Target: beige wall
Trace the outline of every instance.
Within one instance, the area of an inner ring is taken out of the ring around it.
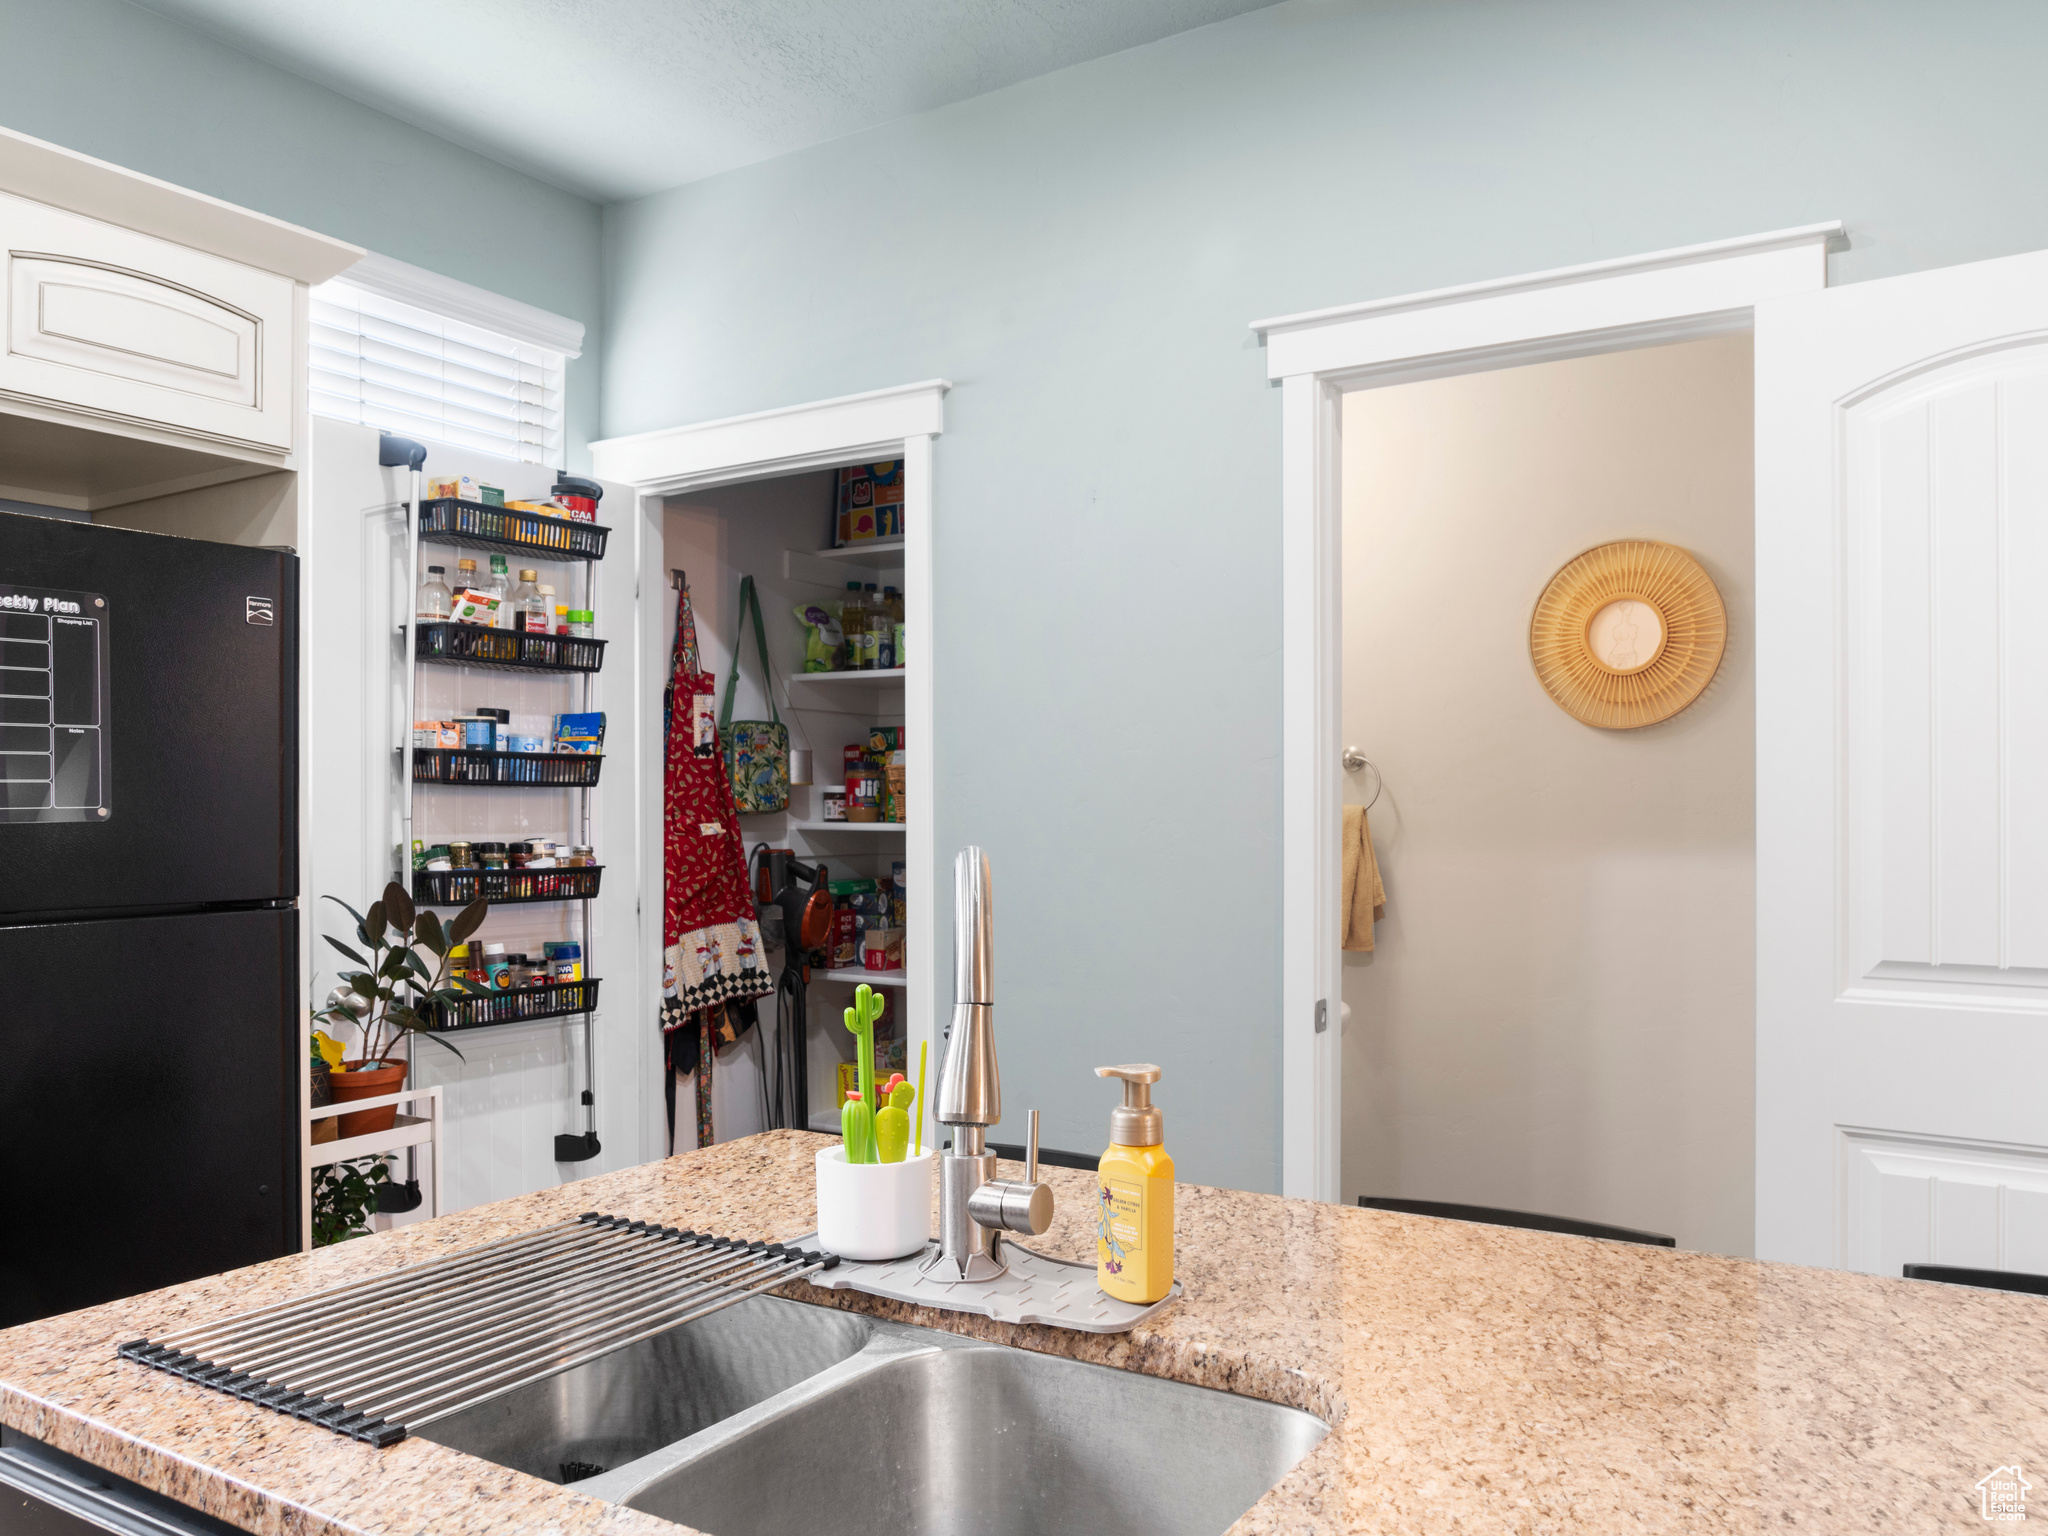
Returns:
[[[1375,954],[1345,956],[1343,1192],[1501,1205],[1663,1230],[1688,1248],[1747,1255],[1752,1244],[1753,784],[1753,510],[1751,341],[1742,335],[1353,393],[1344,414],[1344,732],[1385,774],[1371,820],[1389,899]],[[1526,637],[1533,603],[1553,573],[1584,548],[1630,536],[1665,540],[1692,551],[1719,586],[1731,619],[1728,652],[1705,696],[1673,720],[1638,731],[1603,731],[1580,724],[1551,703],[1532,672]]]

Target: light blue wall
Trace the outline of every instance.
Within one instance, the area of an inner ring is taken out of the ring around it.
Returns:
[[[585,356],[569,368],[567,437],[575,464],[588,464],[583,445],[595,434],[600,354],[600,212],[594,204],[449,143],[120,0],[0,0],[0,125],[245,206],[585,322]],[[393,56],[392,68],[428,83],[430,61]],[[491,91],[478,110],[504,110],[505,96]]]
[[[1245,324],[1256,317],[1839,217],[1852,231],[1834,278],[1852,280],[2047,246],[2048,7],[1964,0],[1740,0],[1654,7],[1632,0],[1380,5],[1297,1],[607,212],[607,436],[945,375],[957,382],[937,452],[937,813],[941,858],[971,838],[992,849],[999,894],[1000,1037],[1010,1140],[1031,1104],[1045,1108],[1048,1145],[1099,1148],[1112,1093],[1084,1074],[1098,1062],[1161,1061],[1169,1145],[1187,1178],[1267,1189],[1279,1183],[1278,399]],[[918,894],[944,899],[939,869]]]

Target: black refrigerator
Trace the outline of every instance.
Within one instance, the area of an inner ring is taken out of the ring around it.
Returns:
[[[0,1328],[266,1259],[299,1246],[298,1086],[305,1046],[298,1023],[297,558],[291,554],[0,512],[0,978]]]

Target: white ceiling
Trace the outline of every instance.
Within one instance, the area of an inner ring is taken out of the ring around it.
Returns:
[[[138,0],[150,9],[424,129],[602,202],[636,197],[850,133],[1271,4],[1274,0],[340,0]]]

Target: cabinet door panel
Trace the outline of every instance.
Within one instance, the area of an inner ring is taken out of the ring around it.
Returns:
[[[291,448],[291,348],[293,285],[289,279],[22,199],[0,195],[0,238],[5,245],[6,345],[0,361],[0,392],[188,432],[198,436],[276,449]]]

